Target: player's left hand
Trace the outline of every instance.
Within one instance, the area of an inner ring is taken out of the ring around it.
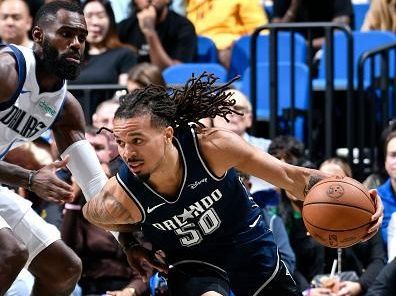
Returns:
[[[127,257],[128,262],[131,267],[138,272],[143,281],[143,282],[147,283],[149,278],[152,274],[154,269],[160,272],[168,273],[168,268],[160,254],[146,248],[142,246],[135,246],[135,247],[125,250],[125,253]]]
[[[360,295],[360,294],[362,291],[361,285],[359,283],[350,281],[344,281],[340,283],[339,292],[335,294],[337,295],[335,296],[351,296]]]
[[[369,190],[370,195],[374,202],[375,208],[376,206],[376,211],[372,217],[371,220],[371,226],[367,234],[363,239],[362,241],[366,241],[368,240],[376,234],[380,227],[382,223],[383,217],[383,212],[384,210],[382,201],[380,197],[375,189],[370,189],[372,190]]]

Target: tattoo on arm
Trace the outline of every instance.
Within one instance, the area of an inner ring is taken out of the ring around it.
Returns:
[[[309,191],[315,184],[323,179],[323,177],[318,175],[311,175],[309,178],[308,183],[305,185],[303,195],[304,193],[304,197],[307,196],[307,195]]]

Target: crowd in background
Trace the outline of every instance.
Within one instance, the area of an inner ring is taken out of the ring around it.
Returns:
[[[353,26],[354,15],[351,0],[324,1],[304,0],[273,0],[271,14],[266,12],[264,3],[258,0],[174,0],[118,0],[114,1],[96,0],[81,1],[89,31],[83,66],[79,77],[68,85],[122,85],[129,91],[147,86],[151,83],[167,87],[161,72],[174,64],[194,62],[197,48],[197,35],[209,37],[217,47],[219,63],[229,69],[233,43],[240,37],[252,33],[256,27],[272,22],[335,21]],[[396,289],[396,171],[396,124],[392,123],[384,132],[381,145],[384,157],[384,172],[371,175],[366,185],[377,188],[385,207],[384,220],[381,231],[369,240],[342,250],[323,247],[308,235],[301,216],[302,204],[283,190],[255,178],[241,174],[256,203],[262,208],[269,226],[273,231],[282,257],[304,294],[313,296],[333,293],[331,288],[322,286],[315,279],[329,273],[334,259],[342,262],[340,291],[344,291],[346,295],[391,295]],[[84,219],[81,210],[84,203],[80,190],[67,170],[59,170],[58,176],[74,185],[77,198],[74,202],[61,205],[42,200],[30,192],[15,188],[20,194],[32,201],[34,209],[47,221],[53,224],[61,230],[62,238],[80,257],[83,263],[83,274],[74,295],[149,295],[166,295],[166,285],[160,275],[154,273],[151,283],[144,283],[129,266],[124,255],[112,235],[92,225]],[[236,101],[235,110],[241,112],[243,116],[231,115],[228,123],[222,118],[210,118],[203,124],[229,129],[238,134],[250,143],[286,162],[297,165],[318,168],[336,175],[352,176],[351,168],[342,158],[330,158],[317,165],[306,157],[304,144],[290,136],[280,136],[274,139],[257,138],[249,134],[252,123],[252,107],[248,98],[238,89],[230,89]],[[117,172],[118,165],[117,148],[111,133],[113,116],[118,106],[118,92],[114,89],[104,91],[97,89],[86,95],[83,89],[71,88],[84,110],[87,122],[86,137],[93,146],[106,173],[111,176]],[[46,1],[0,0],[0,38],[2,43],[33,47],[30,32],[35,12]],[[5,160],[35,171],[59,157],[50,133],[33,143],[23,145],[7,154]],[[362,27],[355,30],[384,30],[396,33],[396,0],[372,0]],[[25,269],[7,295],[28,295],[32,282],[31,276]],[[320,48],[323,44],[323,32],[317,31],[314,35],[314,46]]]

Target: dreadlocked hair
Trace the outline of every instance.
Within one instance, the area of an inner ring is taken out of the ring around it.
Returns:
[[[198,120],[209,117],[212,118],[219,116],[224,118],[228,122],[227,116],[233,113],[243,115],[232,108],[236,101],[230,98],[233,94],[224,92],[235,80],[240,78],[238,76],[223,85],[215,86],[215,84],[218,79],[214,74],[203,72],[200,76],[196,77],[192,76],[181,89],[172,88],[166,89],[164,87],[152,84],[142,89],[137,89],[130,93],[120,97],[120,106],[115,114],[115,118],[129,118],[146,114],[150,114],[152,122],[155,126],[166,126],[179,127],[186,126],[190,123],[194,123],[201,127],[205,126]]]

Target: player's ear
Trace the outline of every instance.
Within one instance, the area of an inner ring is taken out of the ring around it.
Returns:
[[[32,37],[34,42],[37,43],[41,44],[43,40],[44,37],[43,32],[41,28],[37,26],[35,26],[32,30]]]
[[[169,126],[165,128],[165,139],[167,144],[171,144],[172,142],[174,131],[172,127],[170,126]]]

